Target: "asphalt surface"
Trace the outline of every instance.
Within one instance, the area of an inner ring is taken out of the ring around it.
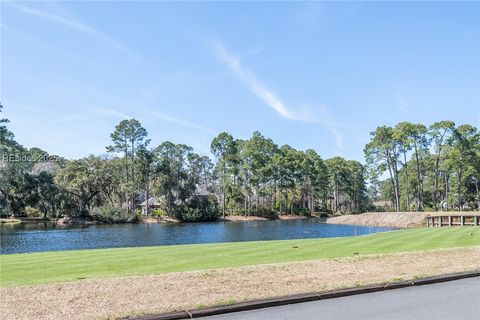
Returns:
[[[375,320],[464,320],[480,320],[480,277],[465,279],[442,283],[384,291],[312,302],[302,303],[256,310],[200,318],[207,320],[218,320],[222,319],[229,320],[265,320],[270,319],[275,320],[290,319],[315,320],[319,319],[324,320],[332,319],[337,320],[350,319]]]

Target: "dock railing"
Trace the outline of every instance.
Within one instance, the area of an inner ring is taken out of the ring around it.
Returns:
[[[426,226],[429,227],[456,226],[480,226],[480,214],[476,213],[467,213],[463,214],[455,213],[456,214],[435,215],[429,216],[425,218]]]

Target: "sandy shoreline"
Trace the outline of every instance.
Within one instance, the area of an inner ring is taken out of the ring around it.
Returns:
[[[88,220],[77,218],[64,218],[56,220],[44,219],[8,218],[0,218],[0,223],[42,223],[49,222],[56,223],[59,225],[84,225],[107,224],[101,222]],[[280,220],[300,220],[312,218],[319,218],[315,216],[309,216],[311,217],[296,215],[279,215],[277,219],[269,219],[257,216],[249,216],[231,215],[224,218],[222,216],[213,222],[234,222],[257,221]],[[138,223],[150,224],[161,223],[182,223],[180,220],[166,216],[157,217],[149,216],[141,219]]]
[[[279,215],[277,219],[268,219],[263,217],[255,216],[246,216],[234,215],[230,215],[225,217],[226,218],[221,217],[212,222],[237,222],[258,221],[281,220],[300,220],[312,218],[319,218],[313,215],[309,217],[296,215]],[[155,223],[182,223],[181,221],[173,218],[167,217],[148,217],[143,219],[138,223],[148,223],[146,224]]]
[[[278,219],[268,219],[263,217],[255,216],[237,216],[231,215],[233,216],[226,216],[225,218],[221,217],[216,221],[233,222],[254,221],[258,221],[279,220],[302,220],[312,218],[317,218],[319,217],[313,216],[308,216],[310,217],[305,216],[295,215],[280,215],[279,214]]]

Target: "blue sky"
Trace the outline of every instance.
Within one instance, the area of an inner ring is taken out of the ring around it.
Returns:
[[[248,138],[256,129],[280,145],[287,144],[302,150],[313,148],[325,159],[337,155],[363,161],[363,147],[368,141],[370,132],[380,125],[393,125],[400,121],[430,123],[444,119],[480,126],[480,6],[478,2],[408,2],[242,3],[77,2],[1,2],[1,100],[12,130],[20,143],[28,147],[37,146],[50,152],[72,158],[104,153],[115,125],[124,118],[131,117],[141,120],[155,146],[166,140],[191,145],[200,154],[208,154],[211,139],[224,130],[239,138]]]

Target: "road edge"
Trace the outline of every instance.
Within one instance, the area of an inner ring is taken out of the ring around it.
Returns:
[[[272,298],[262,299],[239,303],[195,309],[171,312],[145,316],[124,318],[122,319],[137,320],[177,320],[199,318],[209,316],[260,309],[271,307],[336,298],[368,293],[397,289],[408,287],[427,285],[469,278],[480,277],[480,269],[474,271],[444,274],[417,279],[396,282],[385,284],[376,284],[359,287],[298,294]]]

